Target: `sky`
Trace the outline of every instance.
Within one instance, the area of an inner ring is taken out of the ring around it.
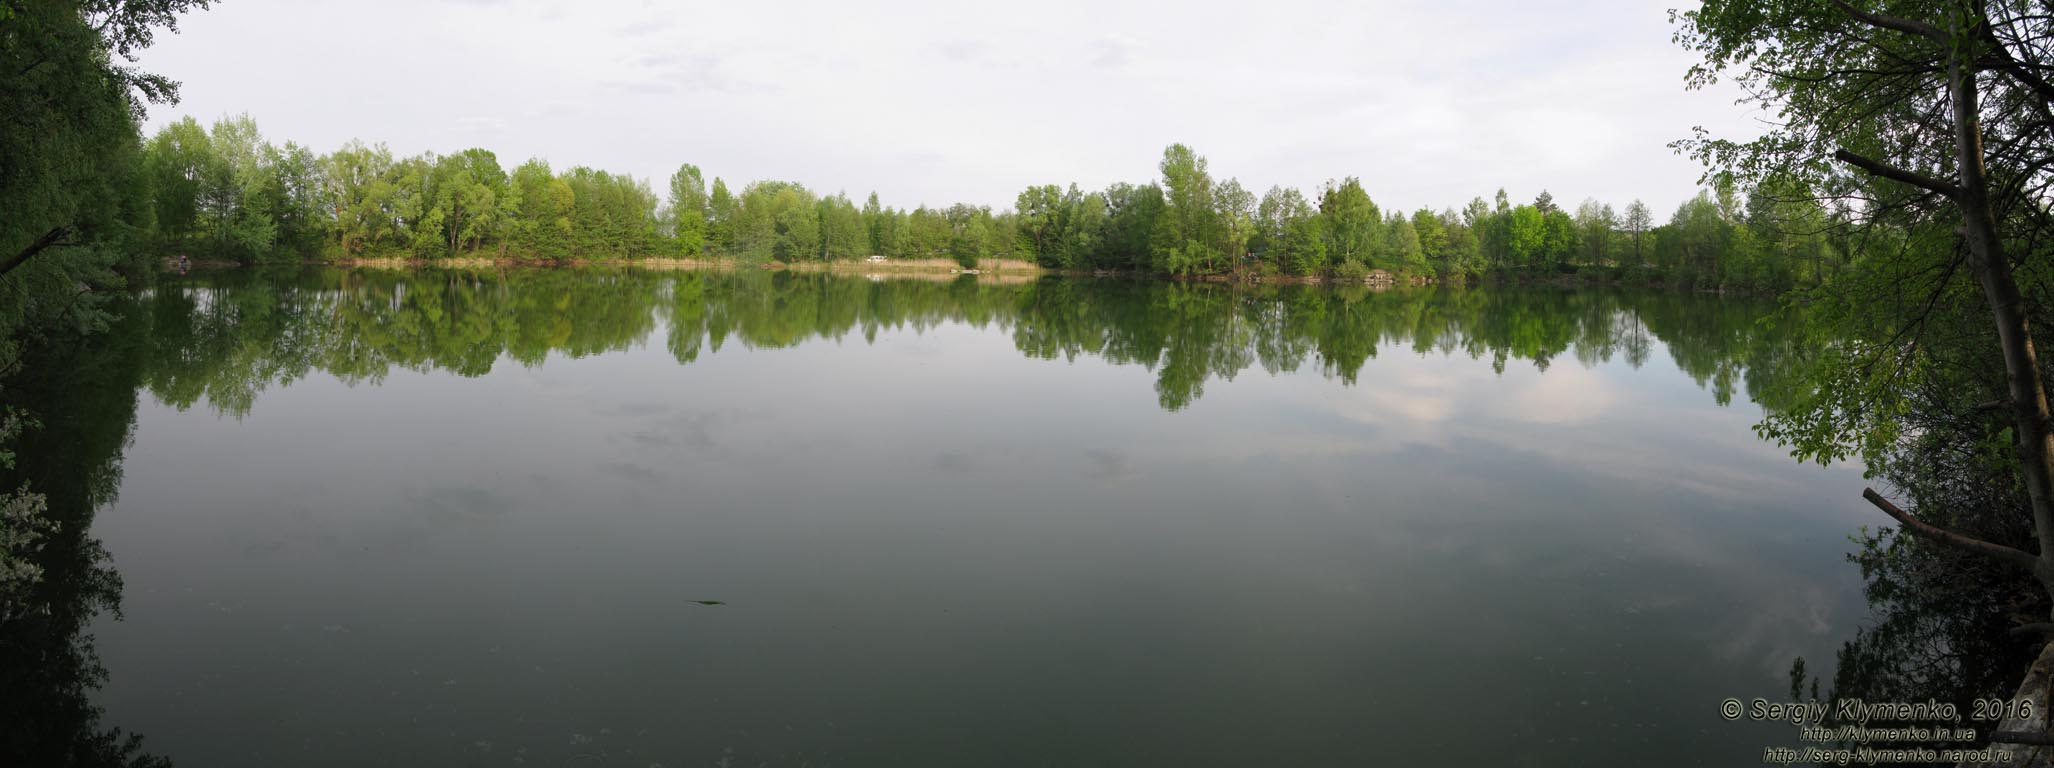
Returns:
[[[1620,207],[1640,198],[1662,219],[1693,192],[1703,169],[1666,146],[1701,125],[1726,138],[1758,134],[1757,115],[1731,87],[1686,91],[1683,77],[1695,58],[1672,42],[1667,4],[1619,0],[1232,2],[767,2],[690,3],[637,0],[229,0],[186,16],[139,59],[144,68],[182,82],[182,103],[151,108],[146,132],[189,114],[203,122],[247,112],[272,142],[294,141],[325,154],[352,139],[384,143],[401,155],[485,147],[509,169],[529,157],[634,174],[661,190],[680,163],[693,163],[737,189],[749,180],[778,179],[900,207],[966,202],[1006,209],[1027,185],[1077,183],[1086,189],[1156,180],[1164,147],[1183,142],[1207,158],[1214,179],[1236,178],[1258,194],[1277,184],[1313,193],[1327,180],[1356,175],[1385,210],[1456,207],[1502,188],[1517,202],[1547,190],[1567,208],[1589,197]]]

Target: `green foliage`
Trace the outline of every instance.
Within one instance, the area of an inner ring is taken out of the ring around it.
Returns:
[[[136,418],[141,368],[147,354],[148,318],[124,296],[108,303],[109,332],[89,344],[54,337],[29,344],[23,365],[0,392],[0,413],[34,413],[40,427],[10,431],[14,461],[0,465],[0,494],[0,539],[6,539],[3,570],[13,577],[32,573],[33,584],[11,579],[0,598],[0,685],[11,694],[0,698],[0,742],[10,765],[165,767],[169,761],[143,752],[140,738],[102,724],[94,693],[105,677],[89,630],[111,614],[118,617],[123,588],[105,550],[92,535],[95,514],[121,487],[121,459]]]
[[[518,256],[548,259],[566,259],[571,253],[572,212],[574,207],[574,193],[567,182],[556,177],[545,161],[534,159],[519,165],[512,174],[502,220],[505,224],[504,238]]]
[[[1423,245],[1417,229],[1409,218],[1395,215],[1385,225],[1385,243],[1378,266],[1395,272],[1410,273],[1425,272],[1426,259]]]
[[[903,240],[903,257],[912,259],[949,258],[952,239],[955,233],[949,221],[938,212],[922,206],[908,215]]]
[[[571,205],[569,238],[573,255],[580,258],[634,258],[648,255],[657,250],[656,220],[657,198],[647,183],[629,176],[611,174],[605,171],[579,167],[570,170],[560,179],[569,189]]]
[[[36,557],[50,536],[56,532],[55,523],[46,517],[47,503],[45,497],[24,485],[9,492],[0,492],[0,622],[21,618],[15,614],[31,605],[30,592],[41,579],[43,571]],[[33,429],[38,425],[11,407],[0,412],[0,470],[13,470],[16,464],[12,446],[17,436],[25,429]]]
[[[671,176],[662,205],[637,179],[579,167],[558,175],[537,158],[505,174],[490,151],[471,149],[452,155],[395,158],[383,147],[353,142],[322,158],[289,143],[282,150],[266,144],[246,116],[220,122],[210,134],[189,119],[168,125],[149,141],[145,173],[158,191],[153,210],[159,248],[246,260],[311,258],[322,255],[438,257],[486,252],[515,259],[632,258],[649,255],[728,257],[743,261],[838,261],[875,255],[895,259],[1025,259],[1050,269],[1146,271],[1181,275],[1265,272],[1313,275],[1350,262],[1403,275],[1471,276],[1614,263],[1614,250],[1654,239],[1590,200],[1573,217],[1544,197],[1533,205],[1487,207],[1480,197],[1462,212],[1384,214],[1354,176],[1325,184],[1315,205],[1296,190],[1272,189],[1259,199],[1234,179],[1215,183],[1204,157],[1182,144],[1164,150],[1161,185],[1116,184],[1096,193],[1052,184],[1022,190],[1009,210],[994,212],[966,206],[906,210],[884,207],[873,192],[859,209],[844,195],[818,197],[798,183],[759,180],[734,193],[717,177],[708,191],[700,168],[685,163]],[[1710,252],[1697,241],[1697,228],[1672,226],[1666,269],[1691,271],[1688,281],[1776,291],[1793,283],[1801,272],[1781,263],[1792,242],[1718,237]],[[1742,245],[1751,248],[1733,271],[1719,265]]]
[[[1104,268],[1113,269],[1144,270],[1150,268],[1150,244],[1157,220],[1163,216],[1166,205],[1161,188],[1151,184],[1138,186],[1120,183],[1109,186],[1106,192],[1107,216],[1104,236],[1100,239],[1096,262]]]
[[[1579,239],[1579,232],[1571,215],[1559,209],[1548,210],[1544,217],[1544,228],[1541,251],[1541,259],[1545,265],[1551,268],[1559,268],[1566,265],[1573,259]]]
[[[685,257],[698,256],[706,246],[708,234],[708,219],[711,214],[710,202],[700,170],[696,165],[685,164],[671,177],[667,211],[669,236],[672,240],[674,254]]]
[[[823,199],[818,204],[817,217],[820,223],[821,258],[828,261],[851,260],[870,255],[869,239],[860,213],[846,196],[837,194]]]
[[[206,4],[192,0],[140,0],[121,3],[34,2],[5,4],[6,18],[0,21],[0,115],[0,297],[0,373],[15,368],[21,339],[90,331],[103,322],[101,293],[146,272],[147,245],[158,209],[150,200],[151,173],[145,162],[137,124],[146,104],[175,101],[176,84],[131,65],[159,28],[171,25],[179,13]]]
[[[507,177],[493,153],[483,149],[474,148],[440,158],[433,170],[435,196],[432,203],[440,228],[439,244],[452,254],[481,249],[488,239],[499,239],[504,198],[509,194]]]
[[[1012,228],[994,218],[989,209],[958,204],[946,210],[942,217],[949,227],[947,254],[965,269],[975,268],[985,259],[1007,257],[1014,242],[1008,233]]]
[[[1812,284],[1804,293],[1818,364],[1806,371],[1810,393],[1766,417],[1759,430],[1803,459],[1857,458],[1924,522],[2026,552],[2041,551],[2027,477],[2046,478],[2044,425],[2011,409],[1978,409],[1977,402],[2044,397],[2045,360],[2034,360],[2030,329],[2050,322],[2045,168],[2054,151],[2054,128],[2044,119],[2053,90],[2044,79],[2054,25],[2038,5],[1940,0],[1875,4],[1709,1],[1679,14],[1676,40],[1704,58],[1688,75],[1693,86],[1734,78],[1772,117],[1760,138],[1738,143],[1701,134],[1676,146],[1710,166],[1715,186],[1653,232],[1655,260],[1702,283]],[[1982,558],[1895,532],[1861,538],[1857,555],[1878,620],[1842,649],[1832,695],[1883,699],[1912,692],[1948,701],[2009,694],[2036,645],[2009,641],[2004,630],[2022,621],[2045,621],[2049,599],[2043,583]]]
[[[1155,271],[1172,274],[1185,274],[1220,271],[1226,263],[1225,228],[1215,207],[1213,182],[1208,172],[1206,160],[1181,143],[1167,148],[1159,167],[1163,175],[1163,210],[1155,219],[1150,238],[1151,265]]]
[[[1251,248],[1265,261],[1293,274],[1314,276],[1324,270],[1328,260],[1326,229],[1309,202],[1295,189],[1273,187],[1264,197],[1256,210],[1254,232],[1251,238]]]
[[[991,321],[1012,329],[1015,347],[1031,357],[1073,359],[1086,354],[1156,369],[1167,408],[1188,405],[1209,379],[1230,377],[1245,369],[1292,370],[1314,363],[1352,383],[1383,344],[1398,344],[1416,351],[1526,361],[1542,367],[1564,357],[1589,366],[1615,359],[1635,367],[1647,363],[1651,350],[1667,347],[1674,366],[1723,401],[1743,393],[1773,410],[1802,397],[1807,352],[1814,346],[1788,310],[1768,301],[1716,300],[1671,292],[1442,289],[1373,292],[1297,285],[1229,287],[1185,282],[1051,279],[1026,283],[883,281],[781,270],[646,271],[642,270],[347,271],[328,269],[269,276],[242,271],[212,273],[150,299],[150,345],[139,354],[142,384],[156,400],[182,408],[204,403],[225,414],[245,414],[264,389],[319,371],[345,382],[374,381],[400,370],[444,370],[481,376],[509,360],[526,365],[553,355],[581,356],[629,348],[662,328],[669,350],[685,363],[731,339],[770,348],[879,328],[928,327],[949,319]]]
[[[1503,227],[1504,235],[1503,239],[1505,251],[1511,265],[1529,269],[1539,266],[1547,245],[1547,217],[1536,206],[1521,205],[1512,210]]]
[[[1319,216],[1325,231],[1329,259],[1336,264],[1365,263],[1370,259],[1370,251],[1379,241],[1381,220],[1379,211],[1355,177],[1349,177],[1339,183],[1329,182],[1322,193],[1319,204]]]

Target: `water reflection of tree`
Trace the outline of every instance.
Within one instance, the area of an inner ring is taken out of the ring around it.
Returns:
[[[734,271],[671,273],[522,270],[503,273],[310,271],[282,276],[236,273],[160,290],[149,304],[156,329],[146,376],[153,394],[181,407],[204,401],[229,413],[245,412],[262,389],[320,370],[348,382],[378,381],[395,369],[482,375],[503,359],[534,366],[552,354],[576,357],[624,349],[666,325],[665,347],[683,364],[734,340],[753,348],[778,348],[856,334],[869,341],[885,330],[961,323],[1009,331],[1020,353],[1042,359],[1090,357],[1154,370],[1160,405],[1175,411],[1199,398],[1208,380],[1227,380],[1256,365],[1274,374],[1310,365],[1350,386],[1383,348],[1488,359],[1497,370],[1524,360],[1544,370],[1567,355],[1586,367],[1619,358],[1638,368],[1661,340],[1678,365],[1725,404],[1743,387],[1752,399],[1796,396],[1783,390],[1806,351],[1784,313],[1768,303],[1672,294],[1606,291],[1437,289],[1373,292],[1358,287],[1242,286],[1141,281],[1048,279],[1026,284],[999,284],[971,279],[873,281],[831,275]]]
[[[16,766],[169,766],[169,760],[143,752],[140,738],[100,724],[101,710],[90,702],[91,692],[106,678],[85,628],[101,612],[118,612],[122,582],[99,543],[88,534],[95,512],[112,498],[119,485],[121,456],[135,418],[142,345],[147,336],[148,317],[138,312],[122,312],[112,328],[94,344],[32,349],[25,356],[23,369],[0,390],[7,405],[34,413],[42,425],[17,437],[15,469],[0,471],[0,488],[26,488],[47,498],[47,515],[56,526],[32,557],[43,573],[21,601],[0,612],[0,764]]]
[[[662,273],[631,271],[394,272],[315,270],[268,274],[233,271],[160,287],[120,315],[116,327],[92,344],[37,359],[0,394],[37,412],[47,425],[20,445],[21,463],[4,488],[26,480],[48,495],[65,533],[45,551],[49,573],[36,598],[51,610],[0,629],[0,682],[7,685],[4,734],[11,765],[144,763],[151,760],[116,732],[102,728],[87,695],[102,675],[83,629],[96,612],[116,607],[120,580],[88,531],[93,512],[113,494],[139,386],[178,408],[203,403],[232,415],[250,411],[264,390],[319,372],[350,383],[379,381],[397,370],[481,375],[502,364],[535,365],[554,355],[577,357],[627,349],[663,330],[665,348],[683,365],[733,342],[759,349],[963,323],[1005,333],[1021,354],[1040,359],[1093,358],[1152,370],[1160,406],[1175,411],[1197,400],[1207,383],[1258,367],[1271,373],[1314,369],[1349,386],[1365,386],[1361,372],[1381,353],[1456,355],[1494,365],[1645,364],[1660,340],[1678,367],[1724,402],[1740,391],[1769,406],[1800,393],[1798,371],[1813,348],[1773,304],[1670,294],[1604,291],[1430,289],[1380,292],[1300,286],[1240,286],[1142,281],[1047,279],[1031,283],[854,279],[831,275],[733,271]]]
[[[1868,701],[1948,701],[1968,718],[1976,700],[2010,698],[2017,688],[2020,671],[2034,664],[2043,639],[2014,632],[2012,628],[2045,620],[2050,608],[2046,593],[1996,561],[1893,530],[1862,530],[1850,560],[1861,567],[1872,618],[1839,652],[1831,681],[1808,680],[1800,659],[1792,681],[1807,696],[1828,682],[1823,699],[1858,698]],[[1981,340],[1988,318],[1968,313],[1927,318],[1922,329],[1925,363],[1941,375],[1908,376],[1891,393],[1903,399],[1902,429],[1872,461],[1870,471],[1899,497],[1913,501],[1921,517],[1967,535],[2027,551],[2036,547],[2026,492],[2016,466],[2013,430],[1989,411],[1972,404],[2002,397],[2004,368],[1995,348]],[[1982,721],[1979,740],[1967,746],[1980,746],[1998,723]],[[1871,721],[1870,726],[1931,725],[1923,722]],[[2035,322],[2054,322],[2054,318],[2035,315]]]

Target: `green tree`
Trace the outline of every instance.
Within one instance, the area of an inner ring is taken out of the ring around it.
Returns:
[[[1213,182],[1207,170],[1207,161],[1183,144],[1174,144],[1167,148],[1159,167],[1163,177],[1164,208],[1156,220],[1150,238],[1151,264],[1157,271],[1178,274],[1217,270],[1227,256],[1221,248],[1224,228],[1215,209]]]
[[[734,220],[738,210],[738,202],[730,193],[723,180],[716,177],[711,186],[708,198],[708,221],[707,242],[712,246],[730,253],[736,253],[734,229]]]
[[[1093,265],[1098,268],[1122,270],[1150,268],[1151,263],[1151,241],[1158,220],[1163,216],[1166,205],[1161,188],[1153,184],[1137,185],[1119,183],[1109,186],[1105,194],[1107,213],[1103,232],[1097,241]]]
[[[1214,219],[1218,228],[1219,246],[1235,273],[1239,274],[1254,228],[1254,217],[1257,201],[1253,193],[1247,190],[1235,179],[1231,178],[1218,186],[1214,194]]]
[[[873,190],[868,196],[861,212],[861,221],[867,241],[867,254],[883,255],[887,253],[886,240],[887,230],[896,230],[892,225],[893,213],[881,206],[877,193]],[[896,231],[889,233],[895,236]]]
[[[1100,240],[1104,236],[1109,214],[1106,197],[1100,193],[1084,193],[1073,182],[1066,191],[1063,198],[1064,215],[1060,235],[1063,247],[1060,262],[1065,268],[1076,268],[1088,264],[1098,249]]]
[[[367,147],[359,142],[352,142],[321,160],[322,170],[323,198],[332,208],[331,221],[337,245],[345,257],[354,256],[366,250],[376,248],[393,225],[388,203],[393,193],[391,173],[393,164],[389,151],[382,145]]]
[[[1638,199],[1627,206],[1624,222],[1626,230],[1631,236],[1634,255],[1635,266],[1646,266],[1646,260],[1642,241],[1652,224],[1651,214],[1645,204]]]
[[[837,194],[822,199],[818,205],[820,225],[821,258],[829,261],[848,260],[859,258],[869,253],[868,236],[864,229],[861,214],[844,194]]]
[[[948,258],[954,232],[950,222],[937,211],[921,206],[909,214],[903,239],[905,257],[919,259]]]
[[[690,257],[700,254],[707,243],[710,203],[700,169],[688,163],[682,165],[672,176],[669,183],[668,214],[670,221],[670,236],[674,244],[676,255]]]
[[[154,192],[155,214],[159,237],[166,248],[189,247],[201,237],[198,204],[203,183],[221,174],[213,167],[219,163],[205,129],[190,116],[164,126],[148,143],[146,150],[146,176]]]
[[[269,197],[264,207],[272,212],[276,221],[276,243],[284,255],[300,258],[317,255],[331,225],[326,203],[319,158],[309,149],[289,141],[279,148],[267,147],[266,167],[270,170],[271,180],[263,187]]]
[[[1536,205],[1520,205],[1510,211],[1509,215],[1502,216],[1502,240],[1505,258],[1512,267],[1531,268],[1540,266],[1548,248],[1547,217]]]
[[[1062,237],[1062,225],[1065,212],[1063,195],[1060,188],[1054,184],[1027,188],[1018,195],[1015,202],[1016,218],[1021,236],[1032,259],[1038,264],[1049,267],[1066,267],[1069,255]]]
[[[1609,261],[1612,245],[1618,225],[1617,215],[1609,205],[1602,205],[1594,199],[1586,199],[1578,208],[1576,215],[1576,227],[1580,241],[1580,257],[1584,264],[1591,265],[1601,265]]]
[[[477,147],[439,158],[434,167],[435,185],[433,203],[440,226],[441,244],[450,253],[480,249],[488,239],[499,237],[502,198],[508,194],[508,179],[492,152]]]
[[[556,259],[569,258],[573,251],[571,236],[573,229],[572,215],[575,204],[575,193],[568,182],[556,176],[544,160],[530,159],[517,167],[510,178],[506,221],[507,238],[519,258]]]
[[[1427,265],[1423,245],[1416,229],[1411,220],[1401,215],[1394,214],[1385,226],[1384,266],[1395,271],[1411,274],[1425,271]]]
[[[199,182],[198,227],[206,233],[212,249],[216,254],[249,261],[271,254],[277,234],[276,221],[266,203],[276,196],[266,186],[275,182],[264,162],[269,148],[251,118],[247,114],[216,121],[210,132],[208,146],[215,158]]]
[[[2054,125],[2043,118],[2054,103],[2054,87],[2046,80],[2051,20],[2038,6],[1941,0],[1894,3],[1879,11],[1842,3],[1712,1],[1679,16],[1678,40],[1705,58],[1690,74],[1693,85],[1734,77],[1780,118],[1762,138],[1745,144],[1702,137],[1681,145],[1724,177],[1755,181],[1787,177],[1861,201],[1860,227],[1884,246],[1857,255],[1860,268],[1834,281],[1834,331],[1841,338],[1818,373],[1821,395],[1802,407],[1770,415],[1763,432],[1793,446],[1800,456],[1825,458],[1855,454],[1892,473],[1915,507],[1907,511],[1872,489],[1864,497],[1922,542],[1910,550],[1947,547],[2011,568],[2019,585],[2034,582],[2042,611],[2054,593],[2054,428],[2031,320],[2049,316],[2043,291],[2046,205],[2033,180],[2054,153]],[[2024,503],[1962,508],[1915,462],[1903,461],[1935,447],[1990,457]],[[2054,644],[2045,644],[2014,698],[2045,701]],[[2045,764],[2044,748],[2006,749],[2006,758]],[[2009,717],[1999,728],[2019,731],[2028,721]],[[1934,569],[1905,568],[1891,574],[1931,573]],[[1990,409],[1975,408],[1976,399],[1994,398]],[[2019,538],[1995,535],[2009,527]]]
[[[1365,264],[1370,257],[1370,251],[1380,238],[1381,214],[1356,177],[1348,177],[1339,183],[1329,181],[1322,192],[1319,204],[1319,215],[1325,231],[1328,256],[1336,265],[1350,263]]]
[[[1573,259],[1579,240],[1579,232],[1573,217],[1568,213],[1557,208],[1547,212],[1544,216],[1544,240],[1542,248],[1542,262],[1551,267],[1559,267],[1567,264]]]

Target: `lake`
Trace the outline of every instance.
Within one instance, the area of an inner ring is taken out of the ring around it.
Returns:
[[[1868,614],[1847,536],[1881,518],[1860,499],[1860,467],[1801,465],[1751,431],[1768,406],[1788,401],[1804,346],[1774,302],[1611,290],[1242,286],[1077,278],[928,280],[758,271],[311,271],[198,273],[121,304],[109,330],[83,349],[40,353],[3,393],[44,423],[20,442],[20,471],[72,525],[47,576],[39,662],[3,673],[46,696],[14,730],[93,727],[141,735],[143,751],[191,766],[1626,765],[1757,764],[1765,746],[1797,743],[1789,726],[1723,720],[1722,698],[1786,700],[1793,657],[1822,672]]]

